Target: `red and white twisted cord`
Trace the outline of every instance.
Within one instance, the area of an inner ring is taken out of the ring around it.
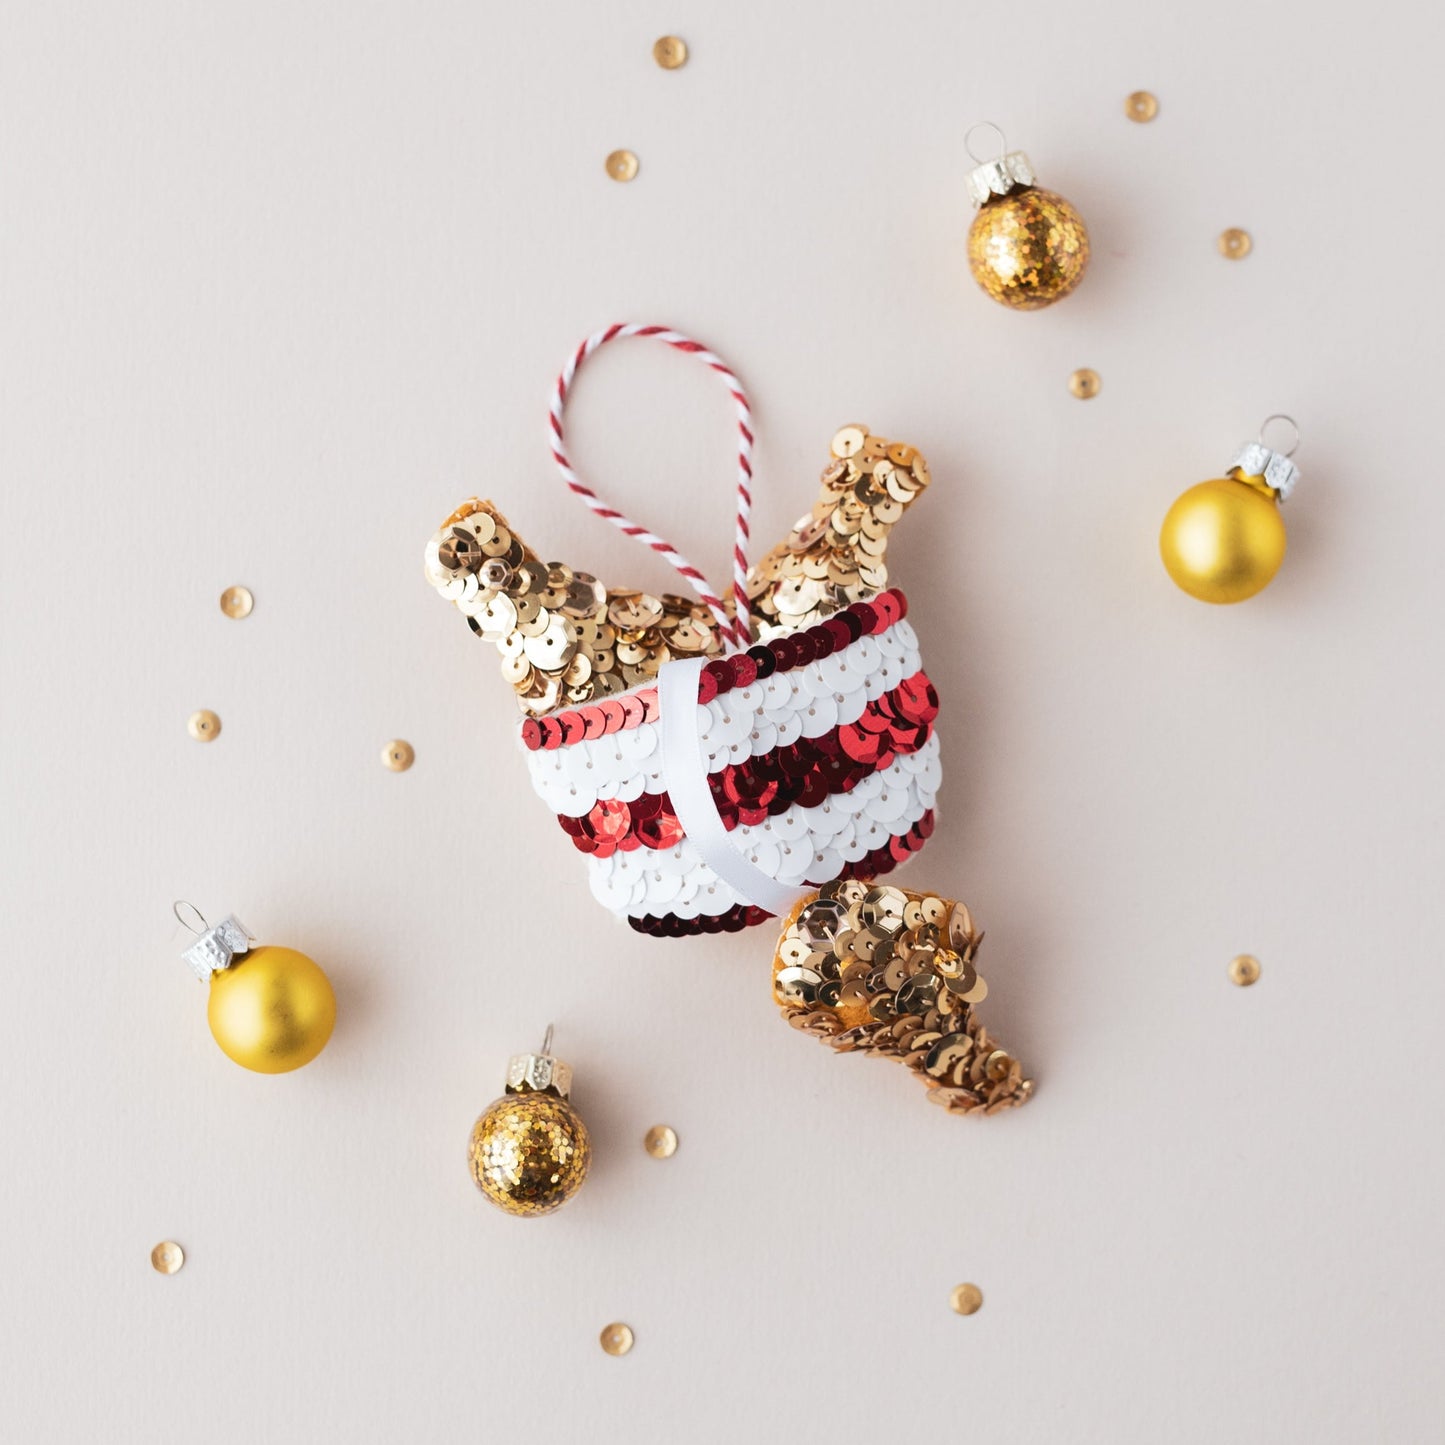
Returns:
[[[746,587],[747,581],[752,472],[751,457],[753,438],[750,407],[740,381],[727,363],[696,341],[662,326],[633,324],[615,324],[585,339],[565,363],[554,388],[549,409],[549,447],[566,484],[593,512],[663,556],[699,597],[716,620],[725,639],[739,649],[750,643]],[[736,406],[739,439],[736,522],[733,555],[733,584],[734,616],[730,618],[722,601],[702,573],[671,544],[605,503],[574,471],[564,449],[563,411],[573,379],[582,362],[602,345],[618,338],[653,337],[680,351],[696,356],[724,379]]]

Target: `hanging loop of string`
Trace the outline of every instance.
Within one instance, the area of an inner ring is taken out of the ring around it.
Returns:
[[[554,387],[549,407],[548,446],[566,484],[593,512],[665,558],[702,601],[717,622],[725,642],[739,649],[749,646],[750,638],[746,590],[751,502],[753,432],[750,407],[739,379],[726,363],[695,340],[659,325],[615,324],[587,338],[566,361]],[[652,337],[699,359],[724,380],[735,404],[739,437],[736,524],[734,534],[732,596],[735,612],[730,618],[722,599],[701,572],[669,542],[637,524],[605,502],[578,477],[565,453],[562,413],[576,372],[585,359],[607,342],[628,337]]]

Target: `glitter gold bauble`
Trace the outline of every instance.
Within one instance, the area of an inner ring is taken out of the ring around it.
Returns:
[[[469,1168],[475,1183],[488,1200],[512,1216],[535,1217],[550,1214],[567,1202],[583,1184],[591,1159],[589,1131],[569,1101],[571,1069],[549,1054],[551,1029],[540,1053],[514,1056],[509,1065],[506,1090],[476,1121],[469,1140]]]
[[[291,948],[255,945],[244,927],[231,915],[213,929],[190,905],[176,904],[176,914],[185,922],[184,908],[199,921],[196,941],[184,952],[184,958],[199,978],[209,983],[208,1020],[213,1037],[227,1057],[246,1068],[261,1073],[284,1073],[298,1068],[316,1058],[331,1037],[336,1017],[336,999],[327,975],[310,957]]]
[[[1260,442],[1242,448],[1227,476],[1198,483],[1183,493],[1166,513],[1160,535],[1160,554],[1170,578],[1188,595],[1213,604],[1233,604],[1254,596],[1270,583],[1285,557],[1287,538],[1279,504],[1292,490],[1299,472],[1284,454],[1271,451]]]
[[[1051,191],[1028,186],[985,204],[976,216],[968,234],[968,258],[973,277],[991,298],[1016,310],[1039,310],[1069,294],[1082,279],[1089,257],[1089,239],[1081,216],[1065,198]]]
[[[1072,292],[1083,276],[1091,252],[1087,231],[1078,211],[1064,197],[1036,185],[1031,165],[1025,153],[1007,151],[1003,135],[999,130],[1000,152],[994,160],[978,164],[968,177],[968,191],[977,211],[968,235],[968,260],[974,279],[991,298],[1015,310],[1035,310],[1049,305]]]

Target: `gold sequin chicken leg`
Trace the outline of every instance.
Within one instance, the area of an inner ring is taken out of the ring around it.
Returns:
[[[1016,1059],[992,1039],[976,1016],[976,1007],[987,995],[987,986],[974,965],[982,935],[964,904],[928,893],[851,880],[831,883],[800,901],[784,924],[773,966],[773,991],[789,1024],[826,1042],[836,1051],[865,1053],[902,1062],[929,1088],[928,1099],[951,1112],[990,1114],[1025,1103],[1034,1088]]]

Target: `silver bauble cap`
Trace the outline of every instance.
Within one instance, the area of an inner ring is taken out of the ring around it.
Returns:
[[[248,952],[253,940],[242,924],[232,915],[228,915],[222,922],[212,927],[208,927],[181,955],[200,981],[209,981],[212,975],[231,966],[236,956]]]
[[[1230,470],[1236,470],[1246,477],[1261,477],[1276,493],[1280,502],[1286,501],[1294,490],[1300,475],[1299,467],[1285,454],[1271,449],[1259,441],[1244,443],[1236,453],[1230,465]]]
[[[969,197],[976,210],[993,196],[1003,196],[1016,187],[1034,184],[1035,176],[1027,155],[1021,151],[1013,151],[1001,155],[995,159],[978,165],[968,174],[966,182]]]
[[[550,1053],[553,1030],[549,1025],[540,1051],[512,1055],[508,1065],[505,1088],[507,1093],[548,1092],[565,1099],[569,1096],[572,1079],[572,1068]]]

